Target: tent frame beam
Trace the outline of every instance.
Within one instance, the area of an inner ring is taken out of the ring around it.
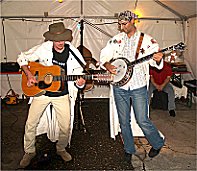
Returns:
[[[177,16],[182,20],[185,20],[186,22],[187,18],[187,17],[182,15],[176,11],[166,5],[158,0],[154,0],[156,3],[163,7]]]
[[[5,19],[22,19],[20,20],[27,19],[72,19],[79,18],[79,19],[82,17],[78,16],[67,17],[63,16],[46,16],[48,17],[42,16],[1,16],[0,18]],[[142,18],[138,18],[138,20],[163,20],[168,21],[166,20],[173,21],[182,21],[182,19],[178,18],[162,18],[146,17],[140,17]],[[84,19],[117,19],[117,17],[111,16],[83,16]]]
[[[197,14],[193,14],[195,15],[191,15],[187,17],[188,19],[197,17]]]

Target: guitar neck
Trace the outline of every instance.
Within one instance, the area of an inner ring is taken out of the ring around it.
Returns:
[[[113,75],[109,74],[93,74],[91,75],[69,75],[57,76],[53,76],[53,81],[74,81],[80,78],[82,78],[86,80],[93,80],[101,82],[111,82],[113,79]]]
[[[69,81],[73,81],[77,80],[77,79],[82,77],[83,79],[88,80],[94,80],[94,76],[92,75],[65,75],[63,76],[53,76],[53,81],[62,81],[60,80]]]

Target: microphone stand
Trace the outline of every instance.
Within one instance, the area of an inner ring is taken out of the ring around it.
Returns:
[[[76,129],[79,130],[83,130],[85,134],[87,131],[85,125],[85,123],[81,107],[82,107],[82,103],[84,102],[84,94],[82,93],[83,89],[78,89],[77,98],[76,97],[75,111],[77,112],[76,117]]]
[[[76,100],[75,111],[77,111],[76,118],[76,128],[79,130],[83,129],[84,133],[86,133],[87,132],[85,126],[85,122],[83,116],[82,110],[81,107],[84,100],[84,98],[83,89],[78,89],[77,98]],[[80,27],[81,41],[81,45],[79,50],[83,57],[83,28],[84,30],[83,22],[85,21],[81,20],[80,23]]]

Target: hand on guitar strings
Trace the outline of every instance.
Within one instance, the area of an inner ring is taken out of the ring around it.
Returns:
[[[81,87],[81,86],[85,85],[86,81],[86,80],[81,77],[77,79],[76,82],[77,86]]]
[[[104,66],[111,74],[115,74],[116,76],[117,72],[116,70],[117,68],[117,67],[113,65],[112,66],[110,62],[106,62],[104,65]]]
[[[30,75],[28,75],[27,80],[28,78],[27,82],[27,86],[30,87],[34,85],[35,83],[39,83],[38,82],[35,77],[36,76]]]
[[[38,83],[38,81],[37,81],[35,76],[32,74],[27,65],[25,65],[21,66],[21,67],[23,71],[27,77],[27,87],[31,87],[32,86],[36,83]]]

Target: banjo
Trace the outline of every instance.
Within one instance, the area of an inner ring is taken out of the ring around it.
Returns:
[[[117,74],[113,76],[113,81],[111,83],[112,85],[119,86],[123,86],[131,79],[133,72],[133,67],[137,64],[141,63],[148,60],[152,58],[155,53],[153,53],[147,56],[143,57],[131,62],[127,59],[123,57],[121,57],[114,59],[110,60],[110,63],[118,68],[116,70]],[[177,44],[163,49],[158,52],[164,52],[170,50],[178,50],[183,51],[185,47],[184,43],[181,42]]]

